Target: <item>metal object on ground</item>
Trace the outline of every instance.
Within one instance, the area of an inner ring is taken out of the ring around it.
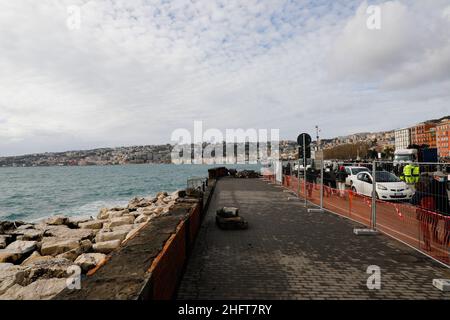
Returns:
[[[377,235],[378,233],[378,231],[373,229],[361,228],[356,228],[352,230],[355,235]]]
[[[450,279],[433,279],[433,286],[440,290],[445,292],[449,292],[450,290]]]
[[[308,213],[323,213],[324,211],[325,210],[318,208],[320,209],[309,208],[308,211]]]
[[[219,228],[225,230],[242,230],[248,228],[248,222],[243,219],[243,218],[239,216],[239,209],[235,207],[224,207],[216,210],[216,223]]]

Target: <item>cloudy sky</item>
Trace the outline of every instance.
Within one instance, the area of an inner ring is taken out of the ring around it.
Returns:
[[[180,128],[193,129],[193,120],[203,120],[205,128],[279,128],[282,138],[294,139],[301,130],[313,133],[316,124],[322,128],[322,136],[329,137],[364,131],[380,131],[413,124],[422,120],[450,114],[450,0],[396,0],[392,1],[330,0],[113,0],[0,0],[0,156],[98,147],[168,143],[173,130]],[[368,5],[380,5],[381,29],[367,28]]]

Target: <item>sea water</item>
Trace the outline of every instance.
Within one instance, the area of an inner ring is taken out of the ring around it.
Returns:
[[[0,168],[0,220],[19,220],[32,222],[51,215],[60,214],[71,216],[96,216],[100,208],[104,207],[125,206],[131,198],[153,196],[160,191],[172,192],[176,190],[186,188],[188,177],[207,177],[208,169],[214,167],[213,165],[184,165],[162,164],[140,164],[138,165],[51,167],[36,167]],[[234,165],[228,168],[260,170],[258,165]]]

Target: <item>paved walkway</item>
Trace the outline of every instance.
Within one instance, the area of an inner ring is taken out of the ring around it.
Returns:
[[[303,202],[282,189],[259,179],[236,179],[226,178],[219,181],[214,194],[178,292],[178,299],[450,299],[450,293],[443,293],[432,286],[432,278],[450,278],[450,270],[402,244],[383,235],[371,236],[354,236],[352,230],[360,225],[330,213],[308,213],[303,206]],[[215,226],[215,210],[222,206],[236,206],[240,208],[240,215],[249,220],[249,229],[242,231],[222,231]],[[370,265],[378,265],[381,270],[381,290],[369,290],[366,285],[369,275],[365,272]]]

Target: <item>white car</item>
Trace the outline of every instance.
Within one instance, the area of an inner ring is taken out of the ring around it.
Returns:
[[[359,166],[345,166],[345,171],[347,172],[348,176],[346,179],[346,185],[351,187],[353,183],[354,179],[355,181],[358,173],[359,174],[361,172],[369,172],[369,169],[365,167]]]
[[[378,199],[387,201],[392,200],[409,200],[413,197],[414,192],[408,185],[393,174],[386,171],[376,171],[376,195]],[[358,174],[353,182],[352,189],[356,193],[371,197],[373,185],[372,184],[372,174],[369,172],[362,172]]]

